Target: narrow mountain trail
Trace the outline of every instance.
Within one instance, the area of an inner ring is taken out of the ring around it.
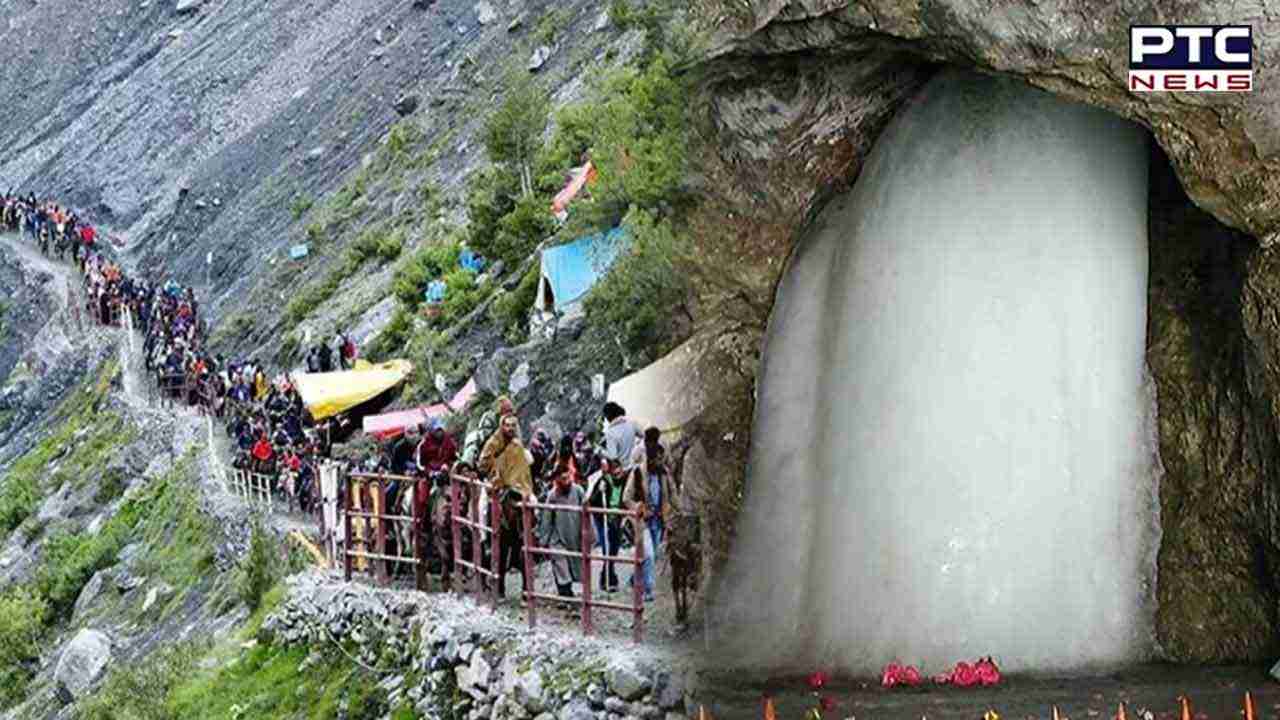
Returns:
[[[33,352],[46,358],[50,353],[87,352],[92,348],[115,345],[121,375],[121,388],[118,397],[151,431],[162,433],[170,439],[173,457],[179,457],[198,445],[200,489],[211,513],[227,526],[241,523],[251,512],[250,505],[233,491],[229,466],[230,450],[228,441],[219,424],[186,405],[160,405],[145,367],[142,340],[128,319],[124,328],[105,327],[95,323],[83,306],[80,278],[74,265],[46,257],[29,241],[15,234],[0,233],[0,252],[7,252],[16,258],[31,277],[48,276],[45,288],[57,310],[33,342]],[[314,527],[313,523],[278,512],[268,514],[271,526],[282,534],[295,530],[308,531]]]

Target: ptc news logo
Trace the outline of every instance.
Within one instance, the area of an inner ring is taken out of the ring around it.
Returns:
[[[1253,86],[1251,27],[1247,26],[1153,25],[1130,26],[1130,58],[1128,80],[1129,90],[1135,92],[1249,92]]]

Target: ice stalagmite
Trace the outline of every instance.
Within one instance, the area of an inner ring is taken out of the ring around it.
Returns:
[[[852,192],[831,202],[791,262],[771,320],[758,396],[745,505],[733,557],[710,616],[722,656],[731,662],[801,669],[823,666],[858,673],[874,672],[890,660],[922,664],[929,673],[964,659],[993,653],[1006,669],[1067,669],[1132,660],[1147,649],[1156,518],[1153,453],[1147,429],[1150,399],[1144,389],[1147,256],[1147,143],[1143,130],[1113,115],[1063,101],[1014,81],[946,71],[940,75],[885,129]]]

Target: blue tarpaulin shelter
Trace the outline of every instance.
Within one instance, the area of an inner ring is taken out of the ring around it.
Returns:
[[[445,298],[447,286],[442,280],[437,279],[432,281],[428,286],[424,296],[425,300],[429,303],[435,304],[443,302]]]
[[[295,245],[290,248],[289,254],[291,259],[296,260],[301,259],[308,256],[309,252],[309,246],[305,244],[301,244],[299,245]]]
[[[559,312],[576,305],[609,269],[616,260],[630,245],[630,238],[622,227],[618,227],[605,232],[583,237],[566,244],[544,249],[541,258],[541,278],[536,306],[543,311],[553,309]]]
[[[465,269],[476,274],[483,272],[486,264],[486,260],[469,248],[464,248],[461,252],[459,260],[460,265]]]

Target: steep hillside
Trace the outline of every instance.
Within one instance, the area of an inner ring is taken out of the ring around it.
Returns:
[[[333,233],[339,245],[352,239],[363,224],[413,210],[427,182],[456,199],[466,173],[483,160],[484,148],[473,136],[510,69],[526,70],[536,48],[546,46],[540,71],[548,88],[573,97],[583,69],[619,37],[595,3],[510,3],[392,0],[337,4],[319,1],[178,3],[195,9],[179,12],[174,0],[140,3],[109,0],[96,4],[90,17],[73,4],[6,2],[0,8],[10,21],[0,37],[12,60],[0,71],[0,146],[0,184],[57,196],[90,212],[140,265],[160,267],[198,286],[220,316],[244,311],[262,338],[270,334],[286,301],[278,288],[251,294],[284,261],[284,248],[303,241],[323,198],[372,162],[373,152],[402,111],[412,111],[412,167],[391,177],[384,167],[365,176],[350,213],[352,224]],[[290,270],[291,281],[322,274],[323,258]]]

